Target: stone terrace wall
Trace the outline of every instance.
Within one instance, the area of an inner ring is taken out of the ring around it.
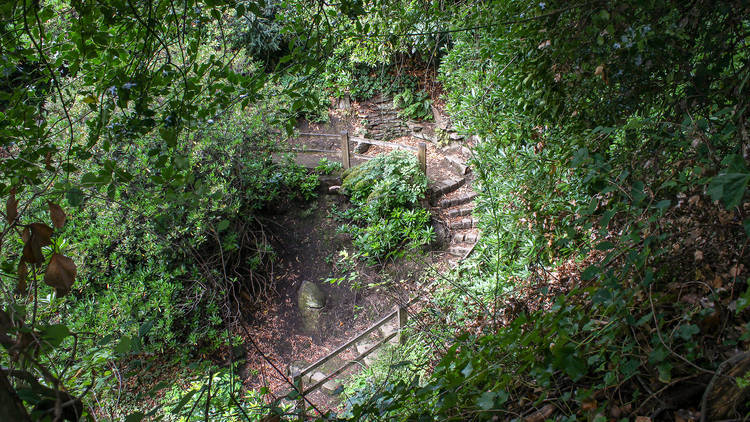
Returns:
[[[393,99],[380,95],[373,99],[371,103],[359,110],[358,117],[365,122],[364,126],[366,130],[364,136],[371,139],[387,141],[403,136],[411,135],[411,131],[407,125],[398,115],[398,110],[393,107]]]

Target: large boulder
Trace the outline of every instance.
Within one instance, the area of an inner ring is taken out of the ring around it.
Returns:
[[[326,303],[326,294],[314,283],[307,280],[303,281],[298,294],[298,305],[300,309],[305,308],[319,309],[325,307]]]
[[[309,281],[303,281],[298,294],[298,305],[304,330],[309,334],[313,335],[317,334],[320,327],[320,319],[322,311],[326,304],[326,295],[316,284]]]

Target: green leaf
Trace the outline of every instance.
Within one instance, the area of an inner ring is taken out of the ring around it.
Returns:
[[[42,336],[43,340],[49,343],[53,347],[58,347],[66,337],[71,335],[71,334],[67,326],[62,324],[55,324],[44,327],[41,331]]]
[[[470,361],[462,371],[461,369],[461,373],[465,376],[463,377],[469,377],[472,373],[474,368],[473,367],[471,362]]]
[[[217,224],[217,232],[218,230],[220,232],[225,230],[229,227],[230,223],[228,220],[223,220]]]
[[[76,207],[80,206],[83,201],[83,197],[84,195],[82,190],[76,187],[69,189],[66,193],[66,198],[68,202],[71,206]]]
[[[661,200],[663,201],[659,201],[654,207],[662,211],[666,209],[671,205],[671,201],[669,200]]]
[[[182,397],[175,407],[171,411],[172,414],[178,414],[198,390],[193,389],[188,392],[184,395]]]
[[[129,352],[131,348],[132,339],[129,337],[125,336],[121,338],[121,339],[115,348],[114,352],[117,354],[125,354]]]
[[[586,280],[587,281],[591,280],[598,275],[601,271],[599,267],[595,265],[593,265],[586,268],[581,275],[582,279]]]
[[[125,422],[139,422],[143,420],[145,416],[146,415],[142,412],[138,411],[129,415],[125,418]]]
[[[711,196],[713,200],[720,200],[728,208],[732,208],[739,205],[746,192],[748,183],[750,183],[750,173],[728,173],[721,174],[713,178],[710,183],[708,188],[708,192]]]
[[[497,393],[489,391],[484,393],[478,398],[476,402],[479,407],[483,410],[489,410],[495,407],[494,401]]]
[[[137,335],[142,338],[148,334],[153,327],[154,325],[154,321],[155,320],[151,319],[142,324],[139,329],[139,334]]]
[[[668,383],[672,380],[671,374],[672,366],[669,362],[665,362],[657,366],[658,374],[658,379],[663,383]]]
[[[614,244],[610,241],[602,241],[604,242],[600,242],[596,247],[597,250],[604,251],[614,248]]]
[[[675,334],[682,339],[687,341],[691,339],[694,335],[699,333],[700,329],[696,325],[690,324],[681,325],[676,331]]]
[[[631,190],[631,195],[634,203],[639,203],[645,199],[645,195],[644,190],[645,186],[642,181],[637,181],[632,184]]]

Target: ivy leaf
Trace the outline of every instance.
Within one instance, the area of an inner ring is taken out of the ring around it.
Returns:
[[[477,405],[483,410],[491,410],[494,406],[494,400],[496,396],[496,392],[484,392],[477,400]]]
[[[501,390],[496,392],[492,391],[485,392],[477,398],[476,404],[483,410],[489,410],[494,408],[503,404],[507,401],[509,396],[507,392]]]
[[[700,329],[696,325],[690,324],[684,324],[679,327],[676,331],[676,335],[686,341],[689,341],[694,335],[699,333]]]

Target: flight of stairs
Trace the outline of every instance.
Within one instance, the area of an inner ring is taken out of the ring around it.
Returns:
[[[446,238],[447,244],[443,249],[448,256],[448,260],[452,263],[464,258],[469,254],[478,240],[478,221],[472,216],[476,194],[472,188],[473,176],[467,162],[470,157],[471,151],[463,145],[442,148],[442,151],[445,155],[443,161],[451,171],[451,175],[431,183],[429,195],[433,213],[438,217],[436,224],[443,224],[443,230],[435,230]]]

